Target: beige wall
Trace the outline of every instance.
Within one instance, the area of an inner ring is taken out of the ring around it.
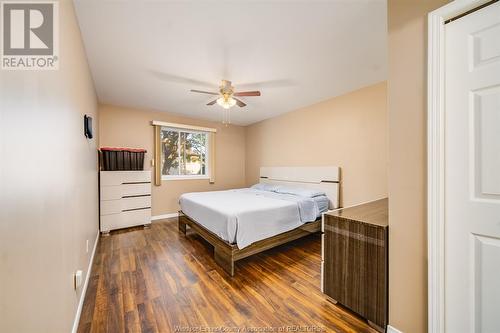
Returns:
[[[251,125],[246,128],[246,184],[250,185],[258,182],[259,166],[340,166],[342,175],[341,205],[347,206],[387,196],[387,126],[386,83],[379,83],[338,97]]]
[[[100,105],[100,120],[99,124],[101,135],[100,146],[116,146],[139,147],[145,148],[148,152],[146,158],[145,167],[150,169],[150,161],[153,157],[154,141],[154,135],[151,121],[156,120],[200,126],[217,128],[216,141],[216,184],[209,184],[208,180],[164,180],[161,186],[153,186],[152,199],[152,215],[158,215],[174,213],[178,210],[178,198],[182,193],[198,191],[207,191],[243,187],[245,183],[245,132],[243,127],[231,125],[227,127],[220,123],[188,118],[173,114],[105,105]]]
[[[60,1],[60,69],[56,71],[0,71],[0,332],[70,332],[81,292],[73,290],[73,272],[80,269],[86,272],[98,229],[97,166],[96,139],[88,140],[83,136],[83,114],[92,115],[96,125],[98,120],[97,103],[73,7],[72,1]],[[91,250],[86,252],[86,240]]]
[[[426,331],[427,310],[426,209],[426,107],[426,13],[448,2],[444,0],[389,0],[389,86],[381,83],[243,128],[187,118],[178,115],[102,105],[98,119],[96,99],[71,1],[60,1],[60,70],[43,72],[0,71],[0,332],[66,332],[70,330],[81,292],[72,289],[72,274],[77,268],[86,271],[90,255],[84,248],[88,239],[92,250],[97,230],[97,211],[96,140],[85,140],[82,133],[82,118],[85,113],[94,116],[94,130],[101,129],[100,145],[146,147],[150,160],[153,147],[153,132],[149,122],[154,119],[218,128],[216,159],[217,167],[216,184],[210,186],[206,180],[168,181],[153,189],[153,215],[176,212],[178,195],[185,192],[239,187],[257,182],[259,166],[297,165],[339,165],[342,169],[344,206],[390,195],[390,324],[406,333]],[[386,170],[388,157],[389,163],[388,178]]]
[[[427,280],[426,205],[426,73],[427,13],[445,4],[447,0],[388,0],[389,52],[388,102],[389,116],[389,203],[390,265],[389,318],[390,324],[406,333],[427,332]]]

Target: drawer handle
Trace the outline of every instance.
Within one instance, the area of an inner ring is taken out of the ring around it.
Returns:
[[[133,184],[151,184],[151,182],[123,182],[122,185]]]
[[[122,196],[122,198],[128,198],[143,197],[148,197],[152,195],[150,194],[143,194],[141,195],[132,195]]]
[[[122,212],[126,212],[133,211],[142,210],[151,209],[151,207],[145,207],[141,208],[137,208],[131,209],[122,210]]]

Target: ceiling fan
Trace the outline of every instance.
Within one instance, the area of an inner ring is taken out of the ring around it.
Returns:
[[[193,92],[219,96],[218,98],[206,104],[209,106],[216,104],[216,103],[225,109],[229,109],[235,105],[237,105],[240,107],[245,107],[247,104],[235,97],[244,97],[259,96],[261,95],[260,91],[255,91],[235,92],[230,80],[222,80],[222,83],[219,89],[219,92],[212,92],[200,90],[192,89],[189,91]]]

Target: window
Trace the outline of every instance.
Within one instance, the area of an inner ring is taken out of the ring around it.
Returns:
[[[160,139],[161,141],[161,157],[162,161],[161,170],[162,179],[179,179],[202,178],[209,178],[208,162],[209,150],[209,134],[206,132],[183,129],[168,127],[161,127]]]

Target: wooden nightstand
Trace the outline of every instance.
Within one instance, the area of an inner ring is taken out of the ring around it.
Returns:
[[[322,250],[322,290],[333,301],[343,305],[367,319],[370,325],[380,331],[385,331],[388,321],[388,199],[382,199],[368,203],[324,214],[323,223]]]

